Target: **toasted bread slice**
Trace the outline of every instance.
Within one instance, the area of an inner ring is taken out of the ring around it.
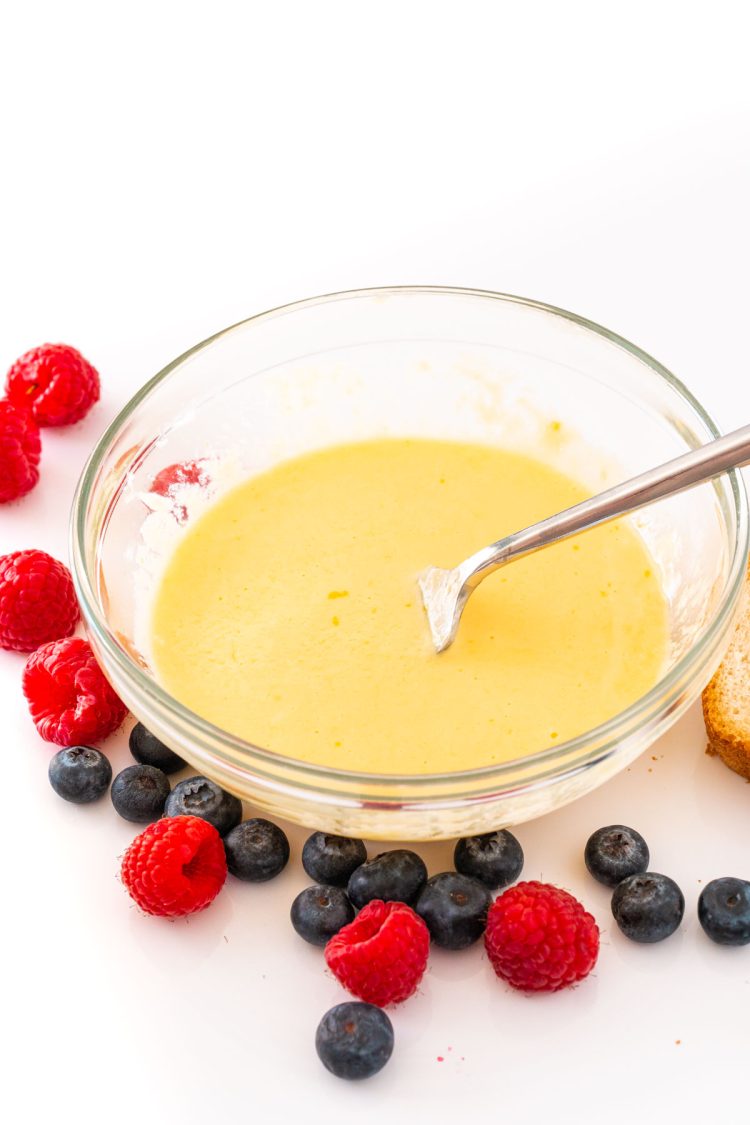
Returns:
[[[721,664],[702,694],[703,711],[708,739],[707,753],[720,756],[729,768],[750,780],[750,571],[743,590],[734,632]]]

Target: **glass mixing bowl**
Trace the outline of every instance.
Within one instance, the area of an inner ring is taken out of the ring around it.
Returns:
[[[747,500],[737,471],[630,517],[651,550],[669,607],[669,647],[662,678],[646,695],[605,723],[568,742],[501,765],[445,774],[404,776],[346,772],[285,758],[228,734],[179,703],[155,681],[149,659],[148,614],[151,595],[175,542],[202,510],[235,482],[296,454],[339,442],[383,436],[435,437],[477,441],[529,452],[586,483],[592,493],[716,437],[718,429],[694,397],[661,365],[622,338],[575,315],[533,301],[487,292],[432,287],[400,287],[333,294],[272,310],[219,333],[179,357],[141,389],[106,431],[83,472],[75,498],[72,523],[72,559],[77,590],[93,650],[117,691],[142,722],[201,771],[261,809],[311,827],[375,839],[435,839],[478,833],[538,816],[587,792],[625,767],[671,725],[696,698],[720,660],[744,577],[748,545]]]

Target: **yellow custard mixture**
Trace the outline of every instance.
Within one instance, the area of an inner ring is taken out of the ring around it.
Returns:
[[[657,681],[664,661],[667,635],[666,604],[648,552],[637,533],[624,523],[606,525],[516,562],[487,578],[469,600],[455,644],[439,656],[434,651],[415,578],[428,565],[452,566],[478,548],[583,499],[588,493],[579,484],[533,459],[499,449],[444,441],[384,439],[334,447],[302,456],[237,486],[188,528],[168,564],[156,594],[152,622],[152,644],[156,675],[164,687],[193,711],[249,741],[280,754],[329,766],[379,773],[415,773],[464,770],[531,754],[581,733],[626,708]]]

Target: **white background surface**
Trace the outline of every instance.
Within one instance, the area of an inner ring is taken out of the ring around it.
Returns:
[[[25,503],[0,509],[0,553],[34,545],[66,557],[66,512],[83,458],[116,409],[163,364],[216,329],[282,301],[353,286],[416,282],[487,287],[543,299],[589,316],[642,345],[685,380],[726,428],[750,420],[747,347],[750,171],[750,93],[741,4],[276,3],[73,3],[27,3],[5,12],[0,40],[0,367],[43,340],[73,342],[100,368],[105,393],[93,415],[72,432],[44,433],[43,480]],[[700,882],[725,873],[750,876],[750,789],[706,755],[697,709],[634,767],[588,799],[518,831],[527,855],[525,876],[558,882],[581,897],[604,928],[597,975],[567,994],[527,1000],[496,982],[480,950],[434,956],[421,994],[394,1013],[397,1052],[381,1076],[357,1087],[337,1082],[322,1070],[311,1044],[319,1016],[344,995],[286,921],[289,902],[306,881],[298,859],[304,832],[291,830],[294,859],[278,881],[259,888],[231,882],[209,912],[177,925],[138,916],[117,881],[118,858],[135,832],[107,804],[80,810],[56,799],[45,778],[50,751],[36,736],[20,697],[21,656],[0,652],[3,783],[2,1059],[4,1116],[11,1122],[321,1121],[432,1121],[699,1121],[715,1110],[744,1114],[750,950],[722,950],[705,940],[694,916]],[[678,879],[688,900],[684,928],[659,948],[632,946],[613,927],[606,892],[587,877],[580,854],[589,831],[612,820],[634,823],[650,840],[653,867]],[[432,873],[449,865],[449,845],[422,849]],[[129,761],[124,736],[106,744],[116,769]]]

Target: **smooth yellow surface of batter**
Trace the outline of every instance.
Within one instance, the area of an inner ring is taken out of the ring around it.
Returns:
[[[485,580],[468,602],[455,645],[438,656],[434,651],[415,579],[428,564],[452,566],[478,548],[585,498],[582,486],[537,461],[502,449],[443,441],[385,439],[328,448],[285,463],[236,487],[189,526],[169,561],[156,595],[151,624],[156,676],[165,688],[196,713],[253,743],[283,755],[331,766],[378,773],[417,773],[463,770],[531,754],[581,733],[625,708],[656,683],[666,655],[666,605],[649,555],[638,534],[623,522],[604,526],[510,564]]]

